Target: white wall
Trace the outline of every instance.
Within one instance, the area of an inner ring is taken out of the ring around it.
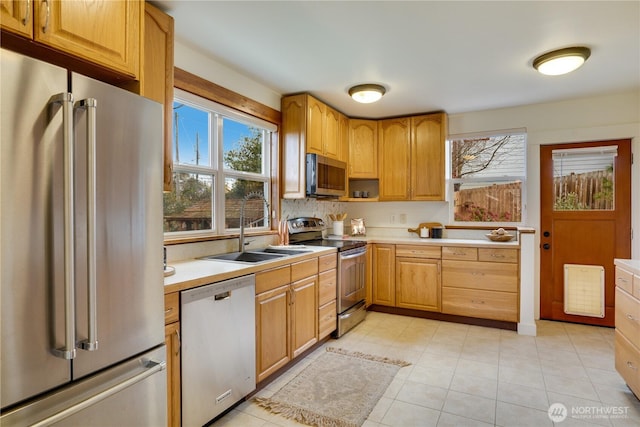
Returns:
[[[282,94],[278,93],[270,88],[257,82],[229,67],[213,60],[203,55],[189,46],[176,41],[174,52],[174,60],[175,66],[232,91],[238,93],[272,108],[280,111],[280,107]]]

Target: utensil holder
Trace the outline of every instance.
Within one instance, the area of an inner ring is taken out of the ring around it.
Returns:
[[[332,235],[342,236],[344,233],[344,222],[342,221],[335,221],[332,223],[333,231]]]

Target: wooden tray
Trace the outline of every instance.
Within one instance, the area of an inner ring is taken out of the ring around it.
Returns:
[[[429,230],[429,236],[431,236],[432,235],[431,230],[433,227],[442,227],[442,224],[437,222],[423,222],[425,223],[420,223],[417,228],[414,229],[410,228],[407,230],[410,232],[416,233],[419,237],[420,235],[420,230],[424,227],[428,228]]]

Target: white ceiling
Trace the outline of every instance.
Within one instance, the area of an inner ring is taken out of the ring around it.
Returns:
[[[640,1],[530,1],[487,2],[483,1],[393,1],[305,2],[186,1],[167,0],[153,2],[175,18],[176,40],[282,94],[309,92],[351,117],[376,118],[443,110],[450,114],[537,103],[640,89]],[[592,48],[591,57],[581,69],[564,76],[542,76],[531,67],[533,59],[542,53],[573,45],[583,45]],[[388,93],[376,104],[357,104],[348,97],[347,90],[353,85],[370,82],[384,84]]]

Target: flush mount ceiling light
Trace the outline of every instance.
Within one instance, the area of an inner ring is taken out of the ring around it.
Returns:
[[[353,87],[349,89],[349,95],[356,101],[362,103],[370,103],[378,101],[385,94],[386,90],[383,86],[376,84],[361,84]]]
[[[549,75],[560,75],[568,73],[580,67],[589,57],[591,52],[589,48],[585,47],[570,47],[568,48],[560,49],[542,55],[536,58],[533,62],[533,67],[542,74]]]

